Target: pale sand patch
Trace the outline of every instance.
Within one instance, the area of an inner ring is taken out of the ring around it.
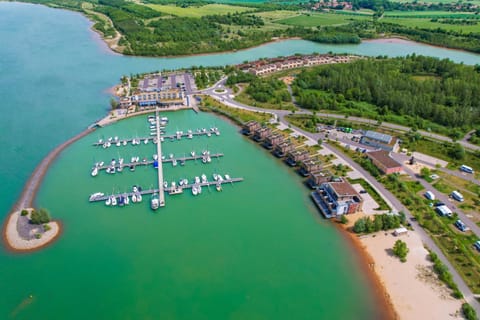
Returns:
[[[17,222],[21,215],[21,211],[17,211],[12,213],[8,219],[7,224],[5,228],[5,237],[8,245],[14,250],[25,251],[37,249],[42,247],[46,245],[55,239],[60,233],[60,227],[58,223],[54,221],[49,222],[48,225],[52,228],[44,233],[43,231],[43,226],[39,225],[36,231],[32,229],[33,234],[31,234],[32,238],[36,232],[41,233],[42,237],[39,239],[31,239],[27,240],[21,237],[17,229]],[[30,211],[33,209],[27,209]]]
[[[451,291],[440,282],[432,270],[432,263],[427,259],[428,252],[423,246],[420,237],[410,230],[407,235],[396,237],[391,232],[381,232],[360,238],[360,242],[364,245],[366,250],[375,261],[374,269],[390,296],[392,302],[401,319],[450,319],[461,318],[459,312],[462,302],[451,297]],[[398,239],[406,242],[410,251],[407,256],[407,262],[403,263],[397,258],[391,255],[391,250]]]

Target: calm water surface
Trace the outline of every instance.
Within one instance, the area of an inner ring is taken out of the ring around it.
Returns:
[[[95,150],[90,144],[99,137],[112,135],[129,136],[145,134],[149,129],[143,116],[99,130],[81,140],[65,151],[49,172],[38,198],[38,205],[46,207],[64,223],[65,230],[59,242],[40,252],[17,256],[0,249],[0,287],[4,293],[0,302],[0,318],[30,319],[34,317],[49,319],[122,318],[175,318],[186,319],[263,318],[370,319],[374,313],[374,305],[364,276],[355,273],[356,267],[342,238],[330,225],[319,218],[298,178],[283,165],[237,133],[236,128],[215,116],[186,112],[170,113],[170,130],[217,126],[222,130],[222,136],[165,144],[165,151],[179,154],[206,149],[225,153],[225,157],[208,165],[190,163],[183,167],[165,167],[165,176],[170,180],[218,171],[245,178],[244,182],[226,187],[222,193],[205,190],[198,198],[188,194],[167,198],[168,206],[155,214],[149,212],[147,202],[127,208],[107,208],[102,204],[87,204],[88,195],[95,191],[112,192],[124,191],[135,183],[148,187],[155,183],[153,168],[143,168],[113,176],[100,175],[95,179],[90,178],[89,169],[94,161],[107,161],[114,157],[152,157],[153,145]],[[89,29],[90,23],[79,14],[32,5],[0,2],[0,111],[1,144],[0,163],[0,211],[3,218],[17,198],[31,171],[51,149],[105,114],[109,97],[104,90],[114,85],[121,75],[168,68],[230,64],[262,57],[315,52],[351,52],[368,55],[403,55],[416,52],[473,64],[480,60],[478,55],[420,45],[366,43],[356,46],[327,46],[304,41],[286,41],[234,53],[167,59],[125,57],[111,53]]]

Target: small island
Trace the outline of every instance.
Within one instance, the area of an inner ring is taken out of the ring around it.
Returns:
[[[57,238],[60,234],[60,225],[57,221],[52,221],[47,210],[43,209],[26,208],[14,212],[10,215],[5,226],[4,234],[6,242],[8,248],[14,251],[31,251],[39,249],[49,244]]]

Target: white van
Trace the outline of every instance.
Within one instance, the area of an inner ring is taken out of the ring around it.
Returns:
[[[435,200],[435,196],[431,191],[427,191],[424,195],[428,200],[433,200],[431,201]]]
[[[451,194],[451,197],[456,200],[460,202],[463,202],[464,200],[464,198],[462,194],[457,191],[453,191]]]
[[[460,168],[461,171],[472,174],[474,173],[474,171],[471,167],[464,165],[463,164]]]

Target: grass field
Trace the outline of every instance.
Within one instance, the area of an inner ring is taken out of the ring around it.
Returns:
[[[429,29],[435,29],[439,28],[441,29],[454,31],[466,33],[475,32],[480,32],[480,20],[478,20],[479,23],[475,25],[461,25],[447,24],[436,22],[431,22],[430,19],[412,18],[384,18],[380,21],[398,24],[408,27],[414,28],[415,27]]]
[[[457,0],[430,0],[427,2],[436,3],[445,3],[443,4],[452,3],[456,3],[459,1]],[[398,2],[402,3],[407,2],[413,2],[410,0],[392,0],[392,2]],[[476,4],[480,4],[480,0],[471,0],[473,1],[469,1],[469,3]]]
[[[222,4],[210,4],[202,6],[196,7],[190,7],[186,8],[178,7],[174,5],[166,5],[148,4],[147,6],[155,10],[163,13],[181,17],[191,17],[198,18],[207,15],[214,15],[216,14],[221,15],[230,13],[250,11],[253,9],[251,8]]]
[[[313,13],[309,14],[302,14],[297,16],[276,21],[278,23],[290,25],[301,26],[305,27],[328,26],[347,24],[353,21],[358,20],[366,20],[371,18],[367,15],[349,15],[343,14],[321,13]]]
[[[451,18],[475,17],[475,14],[472,12],[461,12],[441,11],[387,11],[384,13],[384,17],[389,17],[393,16],[398,17],[424,18],[437,17],[453,17]]]

